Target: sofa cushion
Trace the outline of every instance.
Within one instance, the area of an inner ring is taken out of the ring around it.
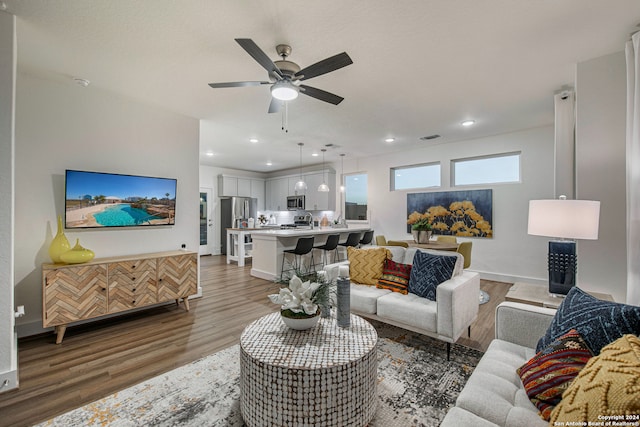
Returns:
[[[410,247],[405,250],[404,259],[399,262],[407,264],[413,264],[413,260],[416,252],[423,252],[435,255],[456,257],[456,261],[453,276],[458,276],[462,274],[464,270],[464,257],[460,254],[454,251],[444,251],[425,249],[414,247]],[[393,261],[397,261],[395,257]]]
[[[394,292],[398,292],[402,294],[408,294],[408,284],[412,267],[411,265],[398,263],[390,259],[386,259],[384,263],[383,273],[376,286],[377,287],[383,289],[388,289]]]
[[[437,332],[437,303],[410,293],[406,295],[397,293],[388,293],[377,300],[377,316],[394,321],[400,322],[407,325],[433,332]]]
[[[371,286],[351,283],[350,292],[350,308],[355,311],[362,312],[360,313],[376,314],[377,310],[377,304],[378,298],[390,293],[392,291],[385,289],[381,289]]]
[[[384,260],[391,257],[389,250],[382,247],[373,247],[366,249],[358,249],[351,247],[347,247],[347,254],[350,265],[349,270],[350,280],[356,283],[375,286],[382,275]]]
[[[577,287],[573,287],[559,307],[546,333],[538,342],[536,351],[539,351],[550,344],[555,339],[565,334],[570,330],[575,328],[582,336],[593,354],[597,355],[604,346],[627,334],[640,335],[640,307],[600,300],[588,294]]]
[[[432,301],[436,301],[436,290],[437,286],[452,277],[457,258],[439,255],[419,251],[415,253],[413,261],[408,288],[409,292],[428,299]]]
[[[505,341],[494,339],[476,367],[456,401],[456,406],[472,413],[498,426],[525,426],[529,427],[544,426],[549,424],[538,416],[538,411],[528,398],[516,370],[534,355],[533,349]]]
[[[637,336],[628,334],[605,346],[598,355],[590,360],[563,395],[562,401],[557,405],[551,415],[550,425],[572,425],[586,425],[594,421],[602,421],[608,416],[622,417],[612,419],[628,423],[624,425],[637,425],[640,408],[640,340]],[[623,417],[629,415],[636,418]]]
[[[548,421],[552,410],[562,400],[562,394],[592,356],[585,342],[577,331],[573,330],[554,341],[538,353],[517,370],[529,399],[539,409],[541,418]]]

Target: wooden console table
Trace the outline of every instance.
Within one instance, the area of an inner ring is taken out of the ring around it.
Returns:
[[[97,259],[81,264],[42,264],[43,299],[43,328],[54,326],[57,335],[56,344],[61,344],[68,324],[78,321],[89,319],[173,300],[178,304],[181,298],[187,311],[189,310],[188,297],[197,293],[197,253],[180,251],[165,252]]]
[[[523,282],[515,282],[505,296],[505,301],[518,302],[538,306],[557,309],[564,299],[562,296],[554,296],[549,293],[548,285],[540,285]],[[599,299],[607,301],[613,301],[612,295],[587,291],[586,292]]]

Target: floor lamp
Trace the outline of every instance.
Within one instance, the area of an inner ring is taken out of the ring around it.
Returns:
[[[576,200],[567,200],[564,195],[558,199],[546,200],[531,200],[529,203],[528,234],[555,238],[549,241],[548,263],[549,277],[549,293],[556,295],[566,295],[576,283],[577,263],[576,243],[575,239],[597,240],[598,236],[600,205],[600,201]]]

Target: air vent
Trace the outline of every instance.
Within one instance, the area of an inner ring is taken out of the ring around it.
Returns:
[[[437,134],[433,134],[433,135],[424,136],[419,138],[419,139],[423,141],[432,140],[441,137],[441,136]]]

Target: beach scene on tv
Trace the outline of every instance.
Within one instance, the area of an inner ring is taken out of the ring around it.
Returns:
[[[132,226],[175,225],[176,179],[171,179],[67,170],[66,175],[65,228],[121,227]]]

